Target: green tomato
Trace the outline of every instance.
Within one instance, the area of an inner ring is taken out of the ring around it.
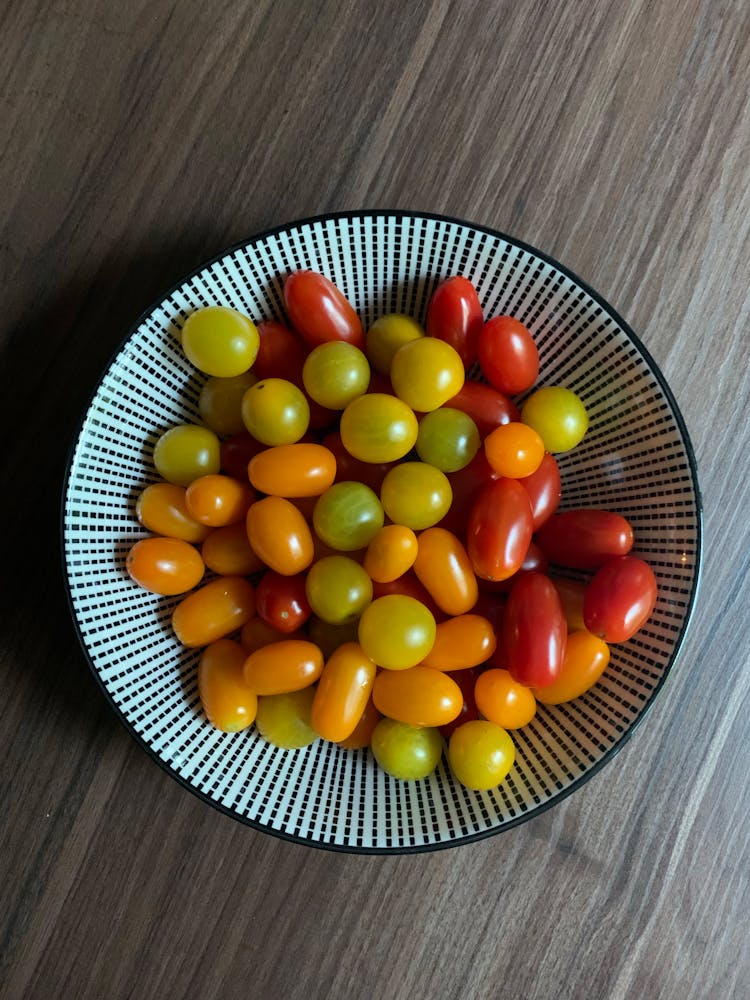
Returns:
[[[345,408],[347,404],[367,391],[370,379],[370,366],[364,353],[351,343],[340,341],[331,341],[319,345],[312,350],[305,361],[302,374],[305,390],[314,401],[327,408],[336,410]]]
[[[522,407],[521,418],[523,422],[537,431],[544,443],[546,450],[552,453],[559,453],[569,451],[579,443],[584,436],[588,427],[588,415],[582,402],[576,394],[567,388],[556,386],[548,386],[537,390],[529,397]]]
[[[367,333],[366,342],[366,352],[370,362],[377,371],[385,375],[389,374],[393,358],[400,347],[407,343],[425,336],[423,328],[411,317],[401,314],[387,314],[378,318]]]
[[[354,551],[366,547],[384,523],[384,513],[382,505],[375,492],[363,483],[345,480],[330,487],[318,498],[313,511],[313,527],[319,539],[332,548],[341,551]]]
[[[341,624],[358,617],[372,600],[373,588],[372,581],[361,565],[350,558],[343,556],[328,556],[320,559],[311,566],[306,576],[306,596],[314,614],[325,622],[332,624]]]
[[[430,610],[421,602],[410,596],[398,594],[390,594],[376,599],[366,607],[359,621],[358,638],[365,653],[378,665],[387,669],[402,670],[419,664],[431,650],[436,638],[436,622]]]
[[[275,746],[285,749],[298,749],[312,744],[318,735],[310,725],[311,711],[315,688],[311,686],[304,689],[288,693],[258,697],[258,708],[255,722],[259,732],[265,740]]]
[[[515,757],[515,749],[512,739],[505,729],[492,722],[483,720],[475,720],[464,723],[455,729],[450,739],[448,751],[448,759],[453,774],[465,787],[475,790],[486,790],[497,787],[505,778],[513,765]]]
[[[158,440],[154,448],[153,459],[157,471],[161,477],[171,483],[182,486],[187,486],[201,476],[218,473],[220,468],[220,443],[216,434],[209,429],[196,425],[178,425],[165,432]]]
[[[304,393],[290,381],[278,378],[266,378],[250,387],[242,397],[241,408],[242,418],[247,431],[261,443],[271,446],[296,443],[303,437],[308,428],[310,419],[310,408]]]
[[[414,410],[424,413],[437,409],[460,391],[464,383],[465,373],[463,361],[457,351],[448,342],[427,336],[407,343],[396,352],[391,365],[390,375],[394,393]]]
[[[415,414],[407,404],[394,396],[382,393],[368,393],[353,400],[344,410],[340,424],[340,434],[344,446],[351,455],[362,461],[373,463],[385,463],[395,461],[405,456],[414,446],[418,432],[418,423]]]
[[[245,392],[257,382],[257,377],[249,371],[239,375],[225,378],[217,377],[210,377],[203,386],[199,398],[199,411],[202,419],[207,426],[218,434],[229,436],[243,432],[245,428],[242,416],[241,404]]]
[[[448,407],[441,407],[426,414],[420,421],[416,447],[417,453],[422,460],[447,473],[459,471],[469,464],[480,447],[481,439],[476,425],[470,416],[459,410]]]
[[[231,308],[220,306],[209,306],[190,314],[184,324],[181,337],[183,350],[186,356],[196,368],[209,375],[220,377],[232,377],[246,372],[253,365],[258,352],[260,340],[257,328],[246,316]]]
[[[417,727],[384,717],[376,726],[371,736],[371,749],[379,766],[390,775],[401,780],[419,780],[430,774],[436,767],[441,757],[443,744],[439,730],[434,728]]]
[[[423,530],[436,524],[448,513],[452,502],[452,488],[446,475],[438,469],[424,462],[405,462],[391,468],[384,478],[381,488],[381,501],[386,514],[394,523],[406,526],[415,531]]]

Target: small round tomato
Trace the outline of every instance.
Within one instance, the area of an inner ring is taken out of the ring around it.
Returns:
[[[194,479],[204,475],[218,472],[220,465],[220,443],[215,433],[207,428],[194,425],[178,425],[165,432],[157,441],[153,453],[154,466],[161,477],[171,483],[187,487]]]
[[[466,787],[473,790],[489,790],[500,785],[512,768],[515,758],[515,748],[511,738],[505,729],[488,720],[468,721],[456,729],[450,739],[448,750],[448,759],[451,770],[458,781]]]
[[[483,310],[475,288],[469,280],[462,276],[452,276],[441,283],[432,294],[428,308],[427,325],[427,335],[448,342],[460,355],[464,367],[468,369],[476,362],[478,342],[483,325]]]
[[[384,718],[373,729],[370,745],[376,761],[381,769],[394,778],[407,781],[422,779],[434,771],[442,755],[442,739],[438,730],[430,727],[414,726],[392,719]]]
[[[657,581],[652,569],[645,561],[637,557],[626,555],[610,559],[599,568],[589,583],[584,596],[584,624],[590,632],[610,643],[625,642],[635,634],[649,619],[654,609],[657,596]]]
[[[336,457],[327,447],[313,443],[297,443],[265,449],[250,460],[247,473],[253,486],[262,493],[292,498],[317,497],[333,484],[336,474]]]
[[[474,614],[465,614],[456,616],[437,624],[435,642],[431,650],[422,660],[422,666],[445,672],[459,671],[485,663],[494,652],[497,642],[492,624],[484,617]]]
[[[449,615],[460,615],[470,611],[476,602],[478,593],[477,579],[467,551],[456,536],[442,527],[436,526],[421,533],[418,539],[418,550],[413,571],[442,611]]]
[[[263,562],[278,573],[289,576],[302,572],[311,564],[314,553],[312,534],[303,514],[286,498],[269,496],[251,505],[247,513],[246,524],[248,538],[253,549]]]
[[[182,327],[181,341],[184,353],[195,367],[211,376],[232,377],[244,373],[252,366],[258,352],[259,338],[257,329],[248,317],[231,308],[222,306],[208,306],[190,314]]]
[[[533,529],[536,533],[557,510],[561,499],[562,491],[560,472],[555,458],[549,453],[545,453],[537,470],[530,475],[519,479],[520,484],[524,487],[532,505]]]
[[[301,628],[311,615],[312,611],[306,595],[306,576],[302,573],[287,577],[269,569],[258,582],[256,590],[256,614],[264,621],[280,632],[288,634]]]
[[[245,430],[240,433],[234,435],[220,443],[220,465],[221,471],[239,481],[244,481],[247,477],[248,463],[252,458],[266,447],[263,443],[258,441]]]
[[[390,524],[381,528],[368,545],[363,564],[365,570],[373,581],[384,583],[390,582],[401,576],[411,568],[417,556],[418,546],[417,538],[412,529],[401,524]]]
[[[521,322],[511,316],[498,316],[488,321],[481,330],[478,343],[478,356],[481,369],[491,385],[504,394],[514,395],[524,392],[532,386],[539,372],[539,359],[538,350],[530,332]]]
[[[370,488],[359,482],[339,482],[330,487],[319,498],[313,511],[313,526],[318,537],[332,548],[342,551],[355,551],[367,546],[384,524],[384,511],[380,500]]]
[[[303,381],[306,392],[315,401],[325,407],[334,410],[343,410],[347,404],[367,391],[370,379],[370,367],[364,352],[352,344],[339,341],[331,341],[314,348],[306,359],[303,370]]]
[[[202,705],[208,719],[216,728],[229,733],[238,732],[248,728],[255,721],[258,701],[256,693],[248,686],[244,678],[243,667],[246,655],[241,645],[229,639],[219,639],[207,646],[201,654],[198,670],[198,689]]]
[[[522,423],[513,422],[496,428],[486,438],[484,443],[485,453],[489,463],[500,476],[516,479],[527,477],[537,471],[545,455],[544,443],[539,435],[530,427]]]
[[[447,473],[457,471],[467,466],[479,449],[480,439],[478,430],[472,419],[460,410],[445,406],[424,415],[420,422],[416,446],[417,453],[422,460]]]
[[[380,463],[393,462],[403,458],[414,446],[418,433],[418,423],[415,414],[407,404],[395,396],[382,393],[368,393],[354,399],[343,412],[340,424],[340,435],[345,448],[354,457],[364,462]]]
[[[291,639],[306,639],[307,637],[302,629],[291,632],[281,632],[256,615],[247,622],[243,627],[240,634],[240,643],[245,654],[245,658],[255,651],[273,643]]]
[[[385,512],[392,521],[415,530],[422,530],[433,526],[445,516],[451,506],[452,496],[450,483],[445,474],[433,466],[423,462],[404,462],[395,466],[385,476],[381,489],[380,497]]]
[[[565,648],[567,629],[559,597],[553,583],[542,573],[529,573],[521,576],[512,588],[505,607],[502,636],[508,670],[515,681],[527,687],[541,688],[553,684],[560,674]]]
[[[532,536],[533,520],[528,494],[516,480],[502,478],[490,483],[481,490],[470,511],[467,532],[467,546],[470,559],[477,575],[487,580],[503,580],[513,575],[522,565]]]
[[[178,640],[188,648],[205,646],[238,630],[255,614],[255,600],[254,589],[249,581],[241,577],[222,577],[209,582],[186,597],[176,606],[172,614],[172,626]]]
[[[378,665],[390,670],[402,670],[417,665],[427,654],[435,642],[436,626],[434,617],[426,607],[411,597],[394,594],[375,599],[364,611],[359,621],[358,636],[360,644],[367,655]]]
[[[398,350],[392,361],[390,375],[395,394],[413,410],[425,413],[436,409],[444,404],[460,390],[464,382],[464,367],[460,356],[450,344],[429,336],[406,343]]]
[[[197,478],[187,487],[185,500],[188,511],[195,520],[211,527],[221,527],[244,521],[250,504],[257,498],[249,484],[221,474],[211,474]]]
[[[304,393],[293,383],[283,379],[269,378],[258,382],[245,392],[242,400],[241,407],[243,421],[248,432],[259,441],[267,445],[274,446],[294,443],[300,440],[308,429],[310,418],[310,408]]]
[[[359,617],[372,600],[372,582],[364,568],[352,559],[345,556],[334,555],[318,559],[309,569],[306,580],[306,593],[310,606],[317,617],[331,624],[340,624]]]
[[[211,529],[195,521],[189,514],[185,501],[185,487],[170,483],[156,483],[146,487],[137,498],[135,513],[140,523],[148,530],[157,535],[176,538],[193,543],[201,543],[210,533]]]
[[[269,743],[283,749],[298,749],[312,744],[317,738],[317,734],[312,727],[310,721],[314,691],[313,687],[309,686],[301,690],[275,695],[264,696],[258,699],[256,726],[261,736]]]
[[[282,378],[302,387],[302,372],[307,352],[306,346],[297,334],[279,322],[271,320],[267,320],[258,324],[259,342],[259,350],[253,366],[253,372],[258,380],[269,378]]]
[[[249,371],[231,378],[210,377],[202,387],[199,397],[199,412],[205,425],[219,435],[234,435],[245,430],[241,412],[241,402],[245,392],[257,382],[257,376]]]
[[[136,542],[129,550],[126,561],[126,569],[132,580],[140,586],[153,593],[165,596],[170,596],[184,593],[197,585],[204,575],[204,563],[198,551],[187,542],[175,538],[151,537]]]
[[[589,690],[599,679],[609,663],[610,653],[608,645],[600,638],[592,634],[584,628],[568,635],[561,671],[557,679],[553,684],[535,692],[538,700],[545,705],[555,705],[573,700]]]
[[[375,707],[370,695],[363,712],[352,733],[345,739],[338,742],[341,747],[352,750],[364,748],[370,746],[373,733],[382,716]]]
[[[524,403],[521,413],[523,422],[534,428],[543,440],[547,451],[557,453],[569,451],[581,441],[588,427],[588,415],[582,402],[576,394],[567,388],[548,386],[536,390]]]
[[[392,361],[398,349],[405,344],[424,336],[425,332],[415,320],[408,316],[400,314],[385,314],[378,318],[367,333],[366,342],[366,353],[369,360],[376,371],[384,375],[389,374]]]
[[[321,737],[335,742],[344,740],[351,736],[362,716],[369,699],[376,674],[376,666],[364,653],[358,643],[347,643],[338,648],[326,662],[319,680],[312,707],[311,718],[312,726]]]
[[[328,341],[346,341],[364,350],[365,344],[363,329],[359,317],[342,292],[324,275],[308,270],[299,270],[288,275],[284,283],[284,301],[293,326],[310,348]]]
[[[376,676],[372,690],[374,705],[384,716],[415,726],[438,727],[448,723],[457,717],[463,705],[463,695],[457,683],[445,673],[422,666],[415,666],[408,669],[396,671],[383,670]]]
[[[482,440],[495,428],[513,421],[520,421],[520,412],[512,401],[492,387],[480,382],[467,380],[459,392],[445,404],[449,407],[460,410],[469,416],[476,426]]]
[[[536,700],[531,689],[515,681],[509,672],[503,669],[490,669],[483,672],[477,679],[475,687],[476,705],[484,717],[505,729],[518,729],[529,723],[536,713]]]
[[[244,678],[249,687],[260,695],[276,695],[300,690],[311,685],[317,681],[323,669],[323,658],[320,649],[308,640],[286,639],[258,649],[247,657],[244,664]]]
[[[201,555],[206,566],[216,574],[228,576],[249,576],[264,569],[265,565],[251,547],[247,534],[245,523],[240,522],[213,530],[204,541],[201,548]]]

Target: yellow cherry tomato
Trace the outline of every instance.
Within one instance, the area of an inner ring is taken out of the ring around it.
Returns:
[[[465,787],[475,790],[487,790],[497,787],[505,778],[513,765],[515,758],[515,749],[512,739],[503,728],[488,720],[474,720],[465,723],[458,727],[451,736],[448,749],[449,764],[454,775]]]
[[[242,646],[230,639],[219,639],[207,646],[201,654],[198,670],[198,688],[204,711],[212,724],[222,731],[232,733],[247,729],[255,721],[258,701],[256,693],[248,686],[244,678],[243,667],[246,657]]]
[[[552,685],[534,691],[538,701],[546,705],[555,705],[573,700],[589,690],[599,679],[609,663],[610,657],[609,647],[605,641],[584,629],[580,629],[568,635],[560,674]]]
[[[184,324],[181,337],[183,351],[195,367],[211,376],[232,377],[246,372],[252,365],[258,353],[260,338],[256,327],[249,318],[232,308],[221,306],[209,306],[190,314]]]
[[[364,558],[363,567],[372,580],[381,583],[392,582],[410,569],[416,559],[418,547],[417,538],[412,529],[400,524],[390,524],[381,528],[369,544]]]
[[[518,729],[530,722],[536,713],[536,700],[532,690],[516,682],[506,669],[489,669],[478,676],[475,686],[475,700],[477,707],[483,716],[505,729]]]
[[[400,347],[407,343],[425,336],[425,331],[414,319],[406,315],[393,313],[380,316],[373,324],[366,336],[366,353],[370,362],[377,371],[388,376],[393,358]]]
[[[285,749],[297,749],[310,745],[317,739],[317,735],[310,725],[310,716],[314,690],[311,686],[301,690],[275,695],[262,696],[258,700],[258,709],[256,719],[256,726],[262,737],[272,745]]]
[[[358,635],[359,641],[366,654],[380,666],[390,670],[403,670],[419,664],[429,652],[435,642],[436,626],[434,616],[421,602],[412,597],[400,594],[389,594],[375,600],[366,607],[359,620]]]
[[[241,404],[242,419],[248,432],[258,441],[269,446],[276,446],[298,442],[307,430],[310,420],[310,407],[304,392],[288,380],[277,378],[265,378],[248,389],[243,396]]]
[[[448,343],[434,337],[426,336],[405,344],[396,352],[391,363],[390,376],[395,394],[414,410],[425,413],[437,409],[460,391],[464,383],[465,373],[463,361],[457,351]]]
[[[334,742],[339,742],[351,736],[362,716],[369,699],[376,673],[376,665],[363,651],[359,643],[346,643],[338,648],[326,662],[318,683],[311,712],[311,725],[320,736]]]
[[[368,463],[388,463],[403,458],[415,445],[418,433],[418,421],[412,409],[400,399],[384,393],[368,393],[358,397],[348,404],[341,417],[340,434],[344,448],[355,458]]]

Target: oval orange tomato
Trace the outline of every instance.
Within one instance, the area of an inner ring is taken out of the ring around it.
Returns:
[[[449,618],[436,626],[436,638],[433,647],[423,660],[421,665],[445,672],[462,670],[484,663],[495,651],[497,642],[494,630],[488,619],[476,614],[464,614]]]
[[[369,699],[376,673],[376,665],[364,652],[359,644],[351,642],[340,645],[323,667],[313,702],[311,717],[311,725],[319,735],[334,742],[339,742],[351,736],[360,720]]]
[[[250,460],[248,467],[248,476],[253,486],[262,493],[290,498],[316,497],[323,493],[335,481],[337,465],[335,455],[326,447],[313,443],[297,443],[269,448],[259,453]]]
[[[198,551],[188,542],[173,538],[151,537],[136,542],[129,551],[126,561],[126,569],[131,578],[143,588],[157,594],[167,596],[180,594],[190,590],[198,584],[204,575],[204,563]]]
[[[177,605],[172,614],[172,626],[179,641],[187,647],[205,646],[217,639],[222,638],[240,629],[255,614],[255,600],[254,587],[245,578],[228,576],[213,580],[185,598]]]
[[[243,667],[246,655],[241,645],[229,639],[219,639],[207,646],[202,652],[198,670],[198,683],[199,693],[204,710],[211,723],[217,728],[225,732],[237,732],[248,728],[255,721],[258,701],[257,696],[244,680]]]
[[[323,659],[322,652],[315,644],[305,640],[285,639],[257,650],[246,659],[244,666],[244,676],[247,683],[258,695],[272,695],[288,693],[303,689],[313,684],[320,676],[323,669]]]
[[[261,560],[270,568],[283,575],[294,575],[305,570],[312,563],[314,552],[313,538],[309,527],[303,515],[297,507],[285,498],[269,496],[251,505],[247,512],[246,525],[248,538],[253,549]]]
[[[415,574],[443,612],[450,615],[461,615],[471,610],[478,598],[478,585],[473,566],[466,550],[456,535],[443,528],[436,526],[423,531],[418,537],[418,551],[414,566]]]
[[[460,688],[456,682],[445,673],[422,666],[417,666],[398,671],[384,670],[376,676],[373,688],[373,701],[377,709],[387,717],[413,726],[428,727],[437,727],[450,722],[458,716],[463,706],[464,699]]]

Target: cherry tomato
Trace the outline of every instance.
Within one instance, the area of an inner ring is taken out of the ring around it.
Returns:
[[[220,575],[229,576],[249,576],[265,569],[265,565],[251,547],[247,535],[245,523],[241,522],[213,530],[204,541],[201,548],[201,555],[207,568]]]
[[[211,529],[195,521],[189,514],[185,501],[185,487],[169,483],[156,483],[146,487],[139,496],[136,503],[136,515],[140,523],[147,529],[157,535],[176,538],[193,543],[201,543],[209,534]]]
[[[251,371],[229,378],[210,377],[202,387],[199,397],[199,412],[205,425],[219,435],[230,435],[241,433],[244,429],[241,411],[241,402],[245,392],[257,382],[257,376]]]
[[[126,569],[132,580],[140,586],[153,593],[166,596],[181,594],[195,587],[204,576],[204,564],[200,554],[192,545],[180,539],[161,537],[151,537],[136,542],[129,550],[126,561]]]
[[[538,546],[532,541],[530,543],[523,561],[518,570],[510,577],[502,581],[484,581],[484,585],[487,589],[507,593],[522,574],[532,572],[548,573],[548,561],[546,556]]]
[[[240,634],[240,642],[245,655],[243,660],[252,653],[267,645],[289,639],[305,639],[306,635],[301,629],[291,632],[281,632],[256,615],[247,622],[243,627]]]
[[[467,380],[459,392],[447,402],[446,406],[460,410],[469,416],[474,422],[482,440],[497,427],[513,421],[520,421],[520,412],[512,401],[492,387],[480,382]]]
[[[198,688],[202,705],[208,719],[216,728],[229,733],[242,731],[252,725],[256,717],[258,700],[255,692],[250,689],[244,678],[243,667],[246,655],[241,645],[229,639],[219,639],[207,646],[201,654],[198,670]]]
[[[311,564],[314,553],[312,535],[303,515],[289,500],[279,497],[269,496],[251,505],[247,513],[246,525],[248,538],[253,549],[263,562],[278,573],[289,576],[302,572]]]
[[[512,768],[515,758],[515,747],[509,734],[501,727],[490,721],[484,720],[468,721],[456,729],[450,739],[448,750],[448,759],[451,770],[459,782],[469,789],[481,791],[494,788],[501,784]]]
[[[258,380],[269,378],[282,378],[302,388],[302,372],[307,353],[305,344],[296,333],[277,321],[267,320],[258,324],[259,342],[259,349],[253,368],[253,372]]]
[[[581,400],[574,392],[563,387],[548,386],[537,390],[525,401],[521,413],[523,422],[534,428],[543,440],[547,451],[557,453],[569,451],[581,441],[588,427],[588,416]]]
[[[195,520],[211,527],[222,527],[243,521],[251,504],[256,498],[254,490],[247,483],[222,474],[211,474],[197,478],[187,487],[185,500],[188,511]]]
[[[417,665],[428,653],[435,642],[436,626],[434,617],[426,607],[411,597],[394,594],[375,599],[364,611],[359,621],[358,638],[365,653],[378,665],[390,670],[402,670]]]
[[[335,482],[354,481],[363,483],[379,495],[382,482],[387,472],[393,467],[393,463],[372,463],[355,458],[344,446],[339,432],[333,432],[326,435],[322,440],[321,444],[333,453],[336,463],[336,471]]]
[[[587,691],[597,682],[609,663],[610,655],[609,647],[602,639],[584,629],[569,633],[560,674],[553,684],[535,692],[539,701],[546,705],[555,705],[573,700]]]
[[[364,350],[365,340],[361,322],[354,309],[340,290],[326,276],[307,270],[292,272],[286,279],[284,285],[284,297],[286,308],[293,326],[310,348],[328,341],[346,341]]]
[[[310,723],[311,710],[315,690],[310,686],[301,690],[275,695],[265,696],[258,699],[256,725],[261,736],[272,745],[285,749],[297,749],[310,745],[318,738]]]
[[[376,673],[376,666],[364,653],[358,643],[347,643],[338,648],[325,664],[314,697],[311,715],[312,726],[321,737],[336,742],[349,738],[361,719],[371,693]]]
[[[265,449],[250,460],[247,472],[251,483],[259,492],[290,498],[317,497],[333,484],[336,474],[336,458],[328,448],[312,443],[298,443]]]
[[[445,672],[459,671],[482,664],[494,653],[496,646],[496,637],[491,623],[484,617],[474,614],[462,614],[437,624],[435,642],[431,650],[422,660],[422,666]]]
[[[506,601],[505,595],[492,589],[484,589],[484,581],[482,581],[477,600],[472,611],[489,620],[498,639],[501,638],[498,634],[502,628],[503,613]]]
[[[244,677],[249,687],[260,695],[276,695],[300,690],[313,684],[321,675],[323,668],[323,658],[320,649],[308,640],[287,639],[263,647],[248,655],[244,665]]]
[[[245,392],[241,405],[242,418],[246,428],[253,437],[267,445],[274,446],[294,443],[300,440],[307,430],[310,422],[310,407],[302,390],[288,380],[269,378],[258,382]]]
[[[390,582],[401,576],[412,567],[417,556],[418,546],[417,538],[411,528],[398,524],[390,524],[381,528],[368,545],[363,566],[372,580],[383,583]]]
[[[355,728],[347,739],[338,741],[340,746],[346,749],[361,749],[370,746],[374,730],[382,717],[375,707],[370,694],[363,712]]]
[[[417,322],[409,316],[398,314],[386,314],[378,318],[367,333],[366,342],[366,354],[375,371],[388,376],[393,358],[398,349],[404,344],[425,336],[425,332]]]
[[[561,479],[558,465],[554,457],[546,452],[537,470],[530,475],[519,479],[520,484],[524,487],[529,497],[532,507],[534,532],[538,531],[557,510],[561,499],[562,492]]]
[[[564,578],[552,577],[552,581],[558,591],[569,632],[581,630],[585,628],[583,617],[584,596],[586,589],[586,582]]]
[[[370,368],[367,358],[362,350],[350,343],[338,341],[332,341],[316,346],[306,358],[303,370],[303,380],[306,392],[315,401],[325,407],[334,410],[343,410],[349,402],[366,392],[370,381]]]
[[[417,440],[418,424],[415,414],[407,404],[394,396],[381,393],[367,393],[348,404],[341,417],[340,428],[341,439],[347,451],[356,458],[364,462],[381,463],[397,461],[405,456],[413,447]]]
[[[460,356],[449,343],[428,336],[414,340],[404,345],[396,352],[391,365],[390,375],[394,393],[412,409],[424,413],[437,409],[458,393],[464,383],[464,367]]]
[[[315,505],[313,516],[314,529],[319,538],[332,548],[342,551],[354,551],[367,546],[383,525],[384,515],[382,503],[370,488],[359,482],[340,482],[333,485],[322,494]]]
[[[475,689],[475,697],[478,710],[489,720],[506,729],[518,729],[528,724],[536,713],[536,700],[531,689],[515,681],[509,672],[503,669],[490,669],[481,673],[477,679]]]
[[[527,687],[541,688],[553,684],[560,674],[565,648],[567,629],[559,597],[553,584],[545,575],[538,573],[529,573],[521,576],[512,588],[506,604],[503,623],[503,640],[508,670],[515,681]]]
[[[647,622],[654,609],[657,596],[657,582],[651,567],[643,560],[637,557],[625,555],[610,559],[599,568],[587,586],[584,598],[584,624],[589,631],[610,643],[626,642]]]
[[[178,425],[165,432],[157,441],[153,453],[154,466],[161,477],[171,483],[183,486],[187,486],[195,479],[203,475],[219,472],[220,448],[219,439],[213,431],[196,425]]]
[[[181,337],[183,351],[192,364],[201,371],[211,376],[232,377],[244,373],[252,366],[258,352],[259,338],[257,329],[250,319],[234,309],[222,306],[208,306],[190,314],[184,324]]]
[[[331,624],[341,624],[360,616],[372,599],[372,581],[363,567],[349,557],[338,555],[333,555],[318,560],[311,566],[306,579],[306,593],[310,606],[317,617]]]
[[[520,321],[509,316],[498,316],[488,321],[482,328],[478,343],[478,358],[483,373],[492,386],[506,395],[514,395],[524,392],[534,384],[539,371],[539,359],[538,350],[530,332]]]
[[[395,594],[410,597],[418,601],[426,607],[437,621],[442,620],[445,616],[432,597],[412,571],[408,571],[392,582],[381,582],[373,581],[373,599]]]
[[[467,532],[467,546],[470,559],[477,575],[488,580],[503,580],[513,575],[522,565],[532,536],[533,520],[528,494],[516,480],[502,478],[490,483],[481,490],[470,511]]]
[[[451,505],[452,497],[450,483],[445,474],[433,466],[423,462],[402,462],[390,470],[384,478],[380,494],[382,504],[385,512],[392,521],[415,530],[422,530],[437,524],[447,513]]]
[[[500,476],[516,479],[527,477],[537,471],[545,455],[544,444],[541,438],[533,429],[521,423],[514,422],[498,427],[487,436],[484,443],[485,453],[490,464]]]
[[[448,723],[457,717],[463,705],[463,694],[454,680],[445,673],[422,666],[415,666],[408,669],[396,671],[383,670],[376,676],[372,690],[374,705],[384,716],[415,726],[437,727]]]
[[[393,777],[406,781],[422,779],[435,770],[442,754],[442,741],[439,731],[433,728],[409,725],[396,720],[384,718],[374,728],[371,739],[371,749],[380,768]]]
[[[172,614],[172,626],[178,640],[187,648],[205,646],[238,630],[255,614],[255,599],[253,586],[245,578],[228,576],[213,580],[183,599],[175,608]]]
[[[461,615],[471,610],[476,602],[478,593],[478,585],[471,561],[465,548],[454,534],[441,527],[435,526],[421,533],[418,539],[417,557],[414,564],[414,572],[442,611],[449,615]]]
[[[348,642],[358,642],[358,618],[353,618],[340,624],[328,623],[313,614],[307,625],[308,638],[321,649],[324,659],[328,659],[338,647]]]
[[[483,325],[483,311],[475,288],[469,280],[461,276],[454,276],[447,279],[439,285],[431,297],[428,309],[427,324],[427,335],[447,342],[459,353],[465,369],[476,363],[478,342]]]
[[[449,739],[453,732],[464,723],[478,718],[478,712],[474,695],[475,682],[478,675],[476,668],[470,668],[456,672],[453,676],[463,695],[463,704],[457,717],[450,722],[439,727],[440,733],[445,739]]]
[[[306,595],[306,574],[285,575],[269,570],[261,577],[256,589],[256,610],[259,617],[278,631],[284,633],[290,633],[299,630],[309,618],[312,611]]]
[[[220,449],[220,465],[221,471],[239,481],[244,481],[247,477],[248,463],[252,458],[266,447],[263,443],[258,441],[245,430],[240,433],[232,436],[226,440],[221,442]]]
[[[536,535],[537,544],[545,553],[551,563],[577,569],[595,569],[614,556],[626,555],[632,549],[634,538],[633,529],[627,520],[617,513],[594,509],[577,509],[554,514]]]
[[[430,464],[447,473],[457,471],[467,466],[479,449],[480,439],[478,430],[472,419],[460,410],[444,406],[427,414],[420,420],[416,448],[417,452],[422,461]]]
[[[488,463],[483,449],[480,449],[470,463],[463,469],[456,473],[449,474],[448,478],[451,485],[453,500],[450,510],[440,525],[463,539],[466,538],[468,519],[473,505],[483,487],[499,477]]]

